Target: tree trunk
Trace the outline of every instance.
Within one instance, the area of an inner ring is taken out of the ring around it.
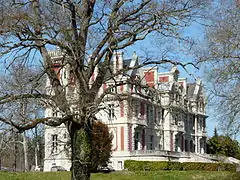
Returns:
[[[22,135],[23,137],[23,143],[24,159],[24,172],[27,172],[29,170],[28,163],[28,150],[26,136],[26,132],[24,131]],[[27,104],[25,101],[23,104],[22,102],[22,116],[24,117],[26,116],[26,112]],[[24,124],[25,123],[25,119],[23,119]]]
[[[17,170],[17,154],[18,150],[16,140],[17,142],[17,135],[15,132],[14,139],[14,169],[15,173]]]
[[[22,135],[23,137],[23,144],[24,158],[24,172],[27,172],[29,170],[28,163],[28,150],[26,136],[24,131]]]
[[[38,143],[36,143],[35,152],[35,169],[39,168],[38,167]]]
[[[89,122],[80,127],[79,126],[78,124],[72,124],[70,130],[72,153],[71,157],[72,161],[72,165],[71,169],[72,173],[72,180],[90,180],[91,161],[92,153],[92,123]]]

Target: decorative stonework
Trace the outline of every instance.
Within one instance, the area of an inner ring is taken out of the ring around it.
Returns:
[[[182,162],[187,161],[204,161],[209,162],[209,159],[204,159],[204,155],[200,157],[196,154],[204,154],[206,148],[206,121],[204,95],[201,81],[199,80],[195,83],[188,83],[186,78],[178,78],[179,72],[175,66],[170,72],[163,73],[159,73],[156,68],[147,68],[129,72],[128,75],[139,76],[140,79],[144,79],[145,84],[158,90],[160,96],[152,95],[139,88],[127,84],[123,85],[115,90],[119,93],[124,93],[132,95],[120,102],[114,101],[109,95],[104,106],[109,109],[100,112],[95,116],[100,120],[107,124],[114,136],[113,141],[113,151],[110,163],[115,169],[119,170],[124,168],[124,160],[128,159],[143,160],[167,160],[171,159]],[[63,141],[67,130],[63,127],[51,128],[45,127],[45,152],[44,171],[50,171],[53,164],[62,166],[69,171],[71,164],[66,152],[64,152],[64,145],[58,147],[59,154],[51,154],[52,150],[52,134],[58,134],[58,140]],[[119,70],[127,66],[133,67],[139,60],[135,53],[132,60],[123,60],[123,53],[118,53],[113,59],[113,65]],[[70,73],[64,68],[58,72],[62,82],[66,84]],[[63,54],[59,51],[49,53],[52,58],[61,58]],[[113,81],[103,85],[99,93],[100,94],[106,90]],[[47,117],[52,112],[51,108],[47,108],[45,113]],[[135,93],[136,91],[144,94],[147,98],[140,97]],[[97,70],[93,74],[91,80],[92,82],[97,75]],[[121,76],[121,81],[125,80]],[[49,88],[49,84],[45,85]]]

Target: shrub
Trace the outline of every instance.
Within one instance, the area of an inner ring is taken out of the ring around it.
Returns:
[[[185,162],[183,163],[182,164],[182,169],[185,170],[202,170],[213,171],[217,171],[218,169],[218,163],[209,163],[193,162]]]
[[[154,171],[163,170],[168,170],[168,162],[160,162],[152,161],[154,162],[148,161],[138,161],[130,160],[126,160],[124,163],[124,167],[129,170],[131,171],[148,170]]]
[[[156,162],[152,162],[152,171],[164,170],[168,170],[168,162],[158,162],[154,161]]]
[[[127,169],[131,171],[150,171],[169,170],[198,170],[205,171],[203,170],[210,171],[217,171],[221,170],[228,171],[236,171],[236,166],[232,164],[226,163],[212,163],[192,162],[182,162],[184,163],[176,162],[156,161],[141,161],[127,160],[124,162],[124,166],[126,170]]]
[[[182,170],[182,163],[178,162],[168,162],[168,170]]]
[[[236,165],[228,163],[219,163],[218,169],[221,170],[235,172],[237,167]]]

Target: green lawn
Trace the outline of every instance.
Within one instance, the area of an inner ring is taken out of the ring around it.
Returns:
[[[150,171],[142,172],[130,172],[125,171],[121,172],[116,172],[105,174],[100,173],[92,174],[91,179],[92,180],[194,180],[192,179],[199,180],[240,180],[240,174],[238,173],[225,172],[195,171],[164,171],[148,172]],[[35,172],[27,173],[18,173],[0,172],[0,180],[69,180],[70,178],[70,173],[68,172],[43,172],[33,173]]]

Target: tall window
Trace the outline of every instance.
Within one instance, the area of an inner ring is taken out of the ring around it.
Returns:
[[[163,122],[164,118],[164,109],[162,109],[161,116],[162,116],[161,119]]]
[[[194,114],[193,116],[193,130],[195,130],[195,120],[196,116]]]
[[[64,140],[65,139],[67,138],[67,134],[65,132],[63,135]]]
[[[178,150],[180,142],[179,136],[175,136],[175,152],[178,152]]]
[[[188,120],[186,119],[184,119],[184,127],[185,131],[188,131]]]
[[[109,104],[108,107],[109,105],[108,109],[109,107],[108,112],[109,121],[110,120],[114,119],[115,114],[114,111],[114,104]]]
[[[202,118],[200,118],[198,117],[199,126],[199,130],[202,131],[203,129],[203,123]]]
[[[109,86],[109,91],[112,93],[116,93],[116,87],[115,87],[112,85]]]
[[[206,122],[204,118],[203,119],[203,131],[205,131],[206,127]]]
[[[150,137],[150,150],[153,150],[153,146],[154,136],[152,134]]]
[[[56,134],[52,135],[52,151],[53,153],[57,153],[58,140],[58,136],[59,135]]]
[[[135,102],[135,117],[139,117],[139,106],[138,102]]]
[[[150,106],[149,109],[150,107],[149,112],[150,121],[153,122],[154,117],[153,108],[154,107]]]
[[[58,117],[58,112],[56,110],[52,112],[52,116],[54,117]]]
[[[134,143],[134,150],[139,150],[138,144],[139,142],[139,132],[135,132]]]
[[[149,123],[151,117],[150,116],[150,107],[151,106],[147,105],[147,111],[146,109],[147,115],[147,122]]]
[[[175,95],[176,104],[179,104],[180,100],[180,97],[178,93],[176,94]]]
[[[64,70],[63,71],[63,78],[66,79],[66,75],[67,73],[66,69]]]
[[[172,123],[173,125],[177,125],[178,123],[178,114],[177,113],[173,113],[172,116]]]
[[[162,118],[161,114],[161,110],[159,109],[158,108],[157,115],[158,123],[161,123],[161,118]]]
[[[195,129],[194,123],[195,124],[194,116],[192,115],[190,115],[189,124],[189,130],[192,131]]]
[[[145,105],[142,101],[140,104],[140,114],[141,118],[144,118],[145,114]]]

